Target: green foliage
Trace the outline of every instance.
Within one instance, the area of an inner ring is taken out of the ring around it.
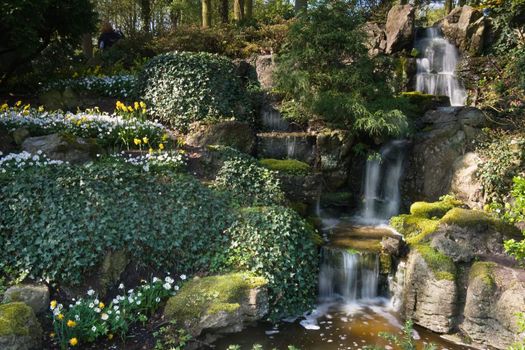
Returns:
[[[222,191],[227,191],[231,200],[242,206],[264,206],[284,203],[285,198],[284,194],[281,190],[279,181],[276,177],[274,172],[258,164],[256,160],[250,157],[243,157],[235,156],[224,162],[216,177],[214,184],[215,188]]]
[[[69,1],[51,0],[30,1],[22,0],[15,0],[11,1],[1,1],[0,6],[1,19],[0,24],[0,40],[2,44],[0,72],[0,83],[15,69],[30,62],[34,58],[52,42],[73,42],[79,39],[82,34],[90,32],[94,28],[95,15],[91,2],[87,0],[73,0]]]
[[[456,277],[456,267],[452,259],[435,249],[426,244],[418,244],[414,246],[416,250],[420,253],[422,257],[432,271],[437,280],[444,280],[455,281]]]
[[[228,242],[223,232],[233,220],[228,209],[228,202],[193,179],[170,170],[147,171],[142,167],[120,161],[90,164],[80,167],[61,165],[29,168],[18,172],[8,172],[0,174],[0,201],[5,209],[0,212],[0,229],[3,233],[0,239],[0,269],[9,267],[17,271],[28,270],[31,277],[37,278],[41,277],[70,284],[81,283],[84,274],[96,266],[107,251],[126,251],[137,264],[159,269],[175,267],[180,271],[191,272],[210,268],[227,247]]]
[[[398,346],[402,350],[414,350],[418,349],[415,339],[413,337],[414,333],[412,320],[407,320],[404,325],[401,335],[391,334],[392,333],[383,332],[379,333],[379,336]],[[425,344],[423,350],[436,350],[437,348],[434,344],[430,343],[431,344]],[[374,347],[365,347],[365,349],[370,350],[380,350],[380,348]]]
[[[456,200],[453,196],[444,196],[441,201],[431,203],[425,202],[416,202],[411,205],[410,209],[410,213],[415,216],[424,217],[429,219],[438,218],[442,218],[448,211],[457,206],[461,205],[461,202]]]
[[[480,180],[483,186],[484,191],[488,201],[496,201],[501,202],[507,195],[510,191],[512,184],[512,178],[518,175],[521,170],[525,154],[524,150],[525,138],[521,135],[515,135],[498,131],[484,130],[487,138],[486,141],[479,144],[477,149],[483,161],[478,166],[476,175]]]
[[[227,58],[206,53],[173,52],[157,56],[149,61],[144,67],[139,76],[138,87],[143,100],[148,104],[153,118],[157,118],[163,122],[186,131],[190,123],[207,119],[239,118],[244,119],[251,114],[249,99],[236,72],[236,66]]]
[[[311,172],[311,167],[306,163],[297,160],[291,159],[282,160],[276,159],[261,159],[259,162],[262,166],[274,171],[280,172],[288,174],[305,174]]]
[[[283,316],[300,314],[309,308],[315,300],[318,264],[318,254],[316,245],[312,239],[316,232],[295,212],[288,208],[276,206],[274,207],[259,207],[243,209],[238,218],[228,231],[231,241],[229,252],[230,264],[233,268],[250,270],[258,275],[266,278],[268,282],[271,310],[270,318],[277,319]]]
[[[376,61],[369,58],[365,44],[365,35],[359,30],[363,20],[360,10],[351,2],[343,1],[324,0],[305,14],[292,24],[284,47],[278,59],[278,68],[275,75],[277,87],[285,96],[285,107],[283,111],[287,117],[302,122],[311,118],[321,117],[329,122],[352,129],[357,132],[372,136],[399,136],[406,130],[407,124],[406,116],[396,108],[398,101],[392,100],[392,91],[385,82],[383,71],[379,67],[384,63],[381,59]]]
[[[525,313],[521,312],[516,315],[517,318],[518,332],[521,333],[525,332]],[[509,346],[509,350],[521,350],[525,349],[525,340],[521,340],[523,341],[515,343],[510,347]]]

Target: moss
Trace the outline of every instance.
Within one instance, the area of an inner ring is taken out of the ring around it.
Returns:
[[[469,283],[475,279],[479,279],[486,285],[491,288],[496,285],[495,280],[493,273],[493,270],[496,264],[492,262],[475,262],[471,267],[469,274]]]
[[[165,308],[165,316],[169,319],[174,319],[180,322],[197,322],[202,316],[216,313],[220,311],[232,312],[238,309],[243,299],[247,297],[247,292],[251,289],[266,285],[267,281],[263,278],[254,276],[248,273],[234,273],[223,275],[206,277],[190,281],[183,286],[177,295],[169,299]]]
[[[495,223],[495,219],[488,214],[482,211],[477,210],[473,210],[458,208],[454,208],[448,212],[439,222],[450,225],[456,225],[462,227],[470,228],[483,226],[486,227],[493,226]]]
[[[386,253],[381,253],[379,256],[380,268],[380,272],[383,274],[391,274],[393,270],[393,266],[392,259],[391,255]]]
[[[413,215],[428,218],[428,219],[441,218],[450,210],[456,206],[455,202],[447,201],[439,201],[431,203],[425,202],[416,202],[411,205],[410,209],[410,213]]]
[[[439,220],[431,219],[426,218],[413,215],[408,215],[404,214],[391,219],[390,224],[394,229],[403,235],[408,244],[416,244],[422,241],[429,235],[436,231],[439,225]]]
[[[413,246],[420,254],[427,264],[432,271],[437,280],[446,280],[455,281],[456,277],[456,267],[452,259],[426,244],[418,244]]]
[[[291,174],[304,174],[310,172],[311,168],[307,163],[292,159],[278,160],[280,159],[261,159],[259,162],[261,165],[271,170]]]
[[[36,318],[31,308],[22,302],[16,302],[7,304],[0,305],[0,336],[12,335],[25,336],[31,335],[31,325],[35,325],[37,323]]]

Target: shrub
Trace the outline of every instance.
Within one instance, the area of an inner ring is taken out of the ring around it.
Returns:
[[[84,92],[103,96],[121,98],[133,98],[136,91],[136,77],[132,75],[116,75],[114,76],[90,76],[73,79],[62,79],[53,81],[46,85],[43,91],[55,90],[62,91],[68,87],[69,87],[78,92]]]
[[[232,200],[239,205],[244,206],[262,206],[278,204],[282,204],[285,199],[284,194],[281,189],[279,180],[276,177],[274,172],[258,164],[254,158],[234,156],[224,162],[216,177],[214,186],[218,189],[229,193]]]
[[[192,122],[204,120],[209,118],[214,119],[232,118],[245,119],[250,113],[249,100],[236,71],[235,65],[227,58],[206,53],[173,52],[157,56],[148,62],[144,67],[139,76],[139,91],[142,97],[151,109],[152,116],[170,125],[185,131]]]
[[[242,209],[238,218],[228,231],[231,241],[229,252],[231,267],[238,269],[247,269],[268,280],[271,311],[270,317],[274,319],[284,316],[297,315],[310,308],[315,300],[318,264],[318,255],[317,248],[314,242],[315,231],[294,210],[276,205],[275,207],[259,207]]]
[[[97,265],[107,251],[125,250],[138,265],[159,269],[176,267],[178,271],[191,272],[209,269],[229,245],[223,232],[230,224],[232,219],[228,207],[228,202],[190,177],[169,170],[135,165],[121,161],[97,163],[79,167],[63,164],[24,168],[17,171],[0,172],[0,200],[2,207],[0,214],[0,270],[10,266],[18,271],[27,270],[32,278],[48,278],[53,281],[73,284],[81,282],[84,274]]]

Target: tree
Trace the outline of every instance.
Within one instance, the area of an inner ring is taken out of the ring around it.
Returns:
[[[253,16],[253,0],[244,0],[244,18],[247,19],[251,19]]]
[[[211,9],[211,0],[203,0],[201,1],[202,7],[202,27],[205,28],[209,28],[211,25],[211,20],[212,16]]]
[[[141,12],[142,26],[142,30],[146,33],[150,31],[151,17],[151,1],[149,0],[141,0]]]
[[[221,21],[224,25],[225,24],[229,22],[229,1],[227,0],[221,0],[220,7],[220,11]]]
[[[27,65],[55,40],[62,43],[71,42],[79,43],[82,35],[94,31],[96,16],[91,1],[87,0],[72,0],[68,1],[56,0],[41,0],[37,1],[17,0],[0,0],[0,84],[4,83],[19,67]]]
[[[238,22],[243,20],[244,16],[244,0],[234,0],[234,20]]]
[[[308,2],[308,0],[295,0],[295,12],[298,13],[302,11],[306,11]]]

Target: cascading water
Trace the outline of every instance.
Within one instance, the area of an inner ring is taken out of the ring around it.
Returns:
[[[322,258],[319,281],[319,300],[324,301],[342,300],[347,303],[363,299],[371,299],[378,296],[379,266],[379,259],[377,254],[371,253],[359,253],[349,252],[343,249],[330,247],[324,247],[322,251]]]
[[[367,161],[364,187],[364,201],[357,222],[361,224],[385,224],[390,217],[395,215],[399,212],[401,197],[400,195],[399,184],[402,174],[402,170],[406,141],[396,140],[388,143],[381,148],[378,157],[371,158]]]
[[[444,95],[449,97],[452,106],[464,106],[467,98],[467,93],[455,73],[458,61],[458,52],[457,48],[446,40],[438,27],[431,27],[419,30],[415,46],[422,57],[417,59],[416,90],[425,93],[433,95]]]

